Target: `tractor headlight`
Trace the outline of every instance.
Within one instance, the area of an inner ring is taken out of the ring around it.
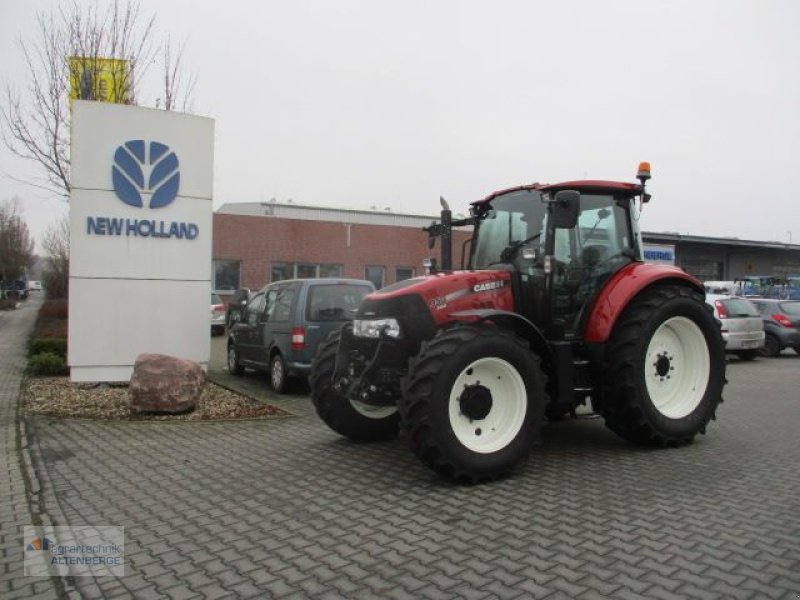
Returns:
[[[383,336],[394,338],[399,338],[400,334],[400,327],[398,321],[392,318],[385,319],[365,320],[354,320],[353,325],[353,335],[357,337],[374,338],[379,338]]]

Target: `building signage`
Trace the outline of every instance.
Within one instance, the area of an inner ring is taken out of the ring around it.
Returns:
[[[113,188],[117,198],[127,205],[143,209],[146,198],[149,209],[157,209],[170,205],[177,197],[180,185],[179,161],[175,152],[171,151],[167,145],[156,141],[130,140],[116,148],[111,169]],[[158,221],[154,219],[137,219],[103,216],[87,216],[86,233],[90,235],[108,235],[195,240],[200,232],[196,223]]]
[[[643,244],[643,257],[645,262],[653,264],[660,264],[675,265],[675,245],[665,245]]]
[[[135,359],[141,353],[163,353],[207,365],[210,352],[210,277],[212,220],[213,120],[172,112],[98,102],[74,100],[72,124],[72,189],[70,207],[70,277],[69,364],[73,381],[129,381]]]

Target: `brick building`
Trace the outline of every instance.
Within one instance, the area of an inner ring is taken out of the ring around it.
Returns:
[[[368,279],[380,287],[423,273],[422,259],[440,255],[439,246],[429,251],[427,234],[421,229],[439,217],[393,213],[387,210],[349,210],[263,202],[224,204],[213,216],[213,286],[223,294],[241,287],[257,289],[269,282],[296,277],[347,277]],[[800,272],[800,245],[664,233],[642,232],[646,260],[678,265],[701,279],[730,279],[754,273],[780,276]],[[470,231],[455,231],[453,250],[453,265],[461,265],[461,245],[470,237]]]
[[[213,216],[213,287],[222,293],[242,287],[257,289],[272,281],[297,277],[346,277],[372,280],[378,288],[423,273],[422,260],[426,257],[439,255],[439,247],[429,251],[427,234],[421,229],[435,219],[431,216],[397,214],[386,210],[359,211],[270,203],[239,203],[223,205]],[[454,237],[454,262],[460,263],[460,246],[470,235],[468,231],[456,231]]]

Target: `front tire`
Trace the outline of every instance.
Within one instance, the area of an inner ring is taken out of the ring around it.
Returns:
[[[388,441],[396,438],[399,431],[400,417],[397,407],[374,407],[350,400],[333,389],[333,377],[337,352],[340,339],[340,331],[332,333],[326,341],[320,345],[313,362],[310,378],[311,398],[319,417],[335,432],[354,441],[363,442]]]
[[[607,360],[601,411],[609,428],[626,440],[644,445],[673,446],[690,442],[697,433],[704,433],[706,425],[715,415],[725,381],[725,351],[719,328],[711,312],[706,308],[701,295],[685,286],[662,285],[643,293],[632,301],[622,314],[614,328],[606,352]]]
[[[469,483],[492,480],[505,475],[527,456],[544,421],[544,411],[546,403],[545,380],[537,358],[523,339],[508,331],[492,326],[458,326],[440,331],[432,340],[424,343],[418,356],[411,361],[400,407],[412,449],[424,464],[438,473],[452,479]]]

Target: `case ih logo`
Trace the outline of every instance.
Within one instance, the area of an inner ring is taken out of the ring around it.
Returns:
[[[486,282],[473,286],[473,291],[477,293],[487,291],[503,288],[506,281],[502,280],[495,280]]]
[[[112,168],[112,181],[114,190],[119,199],[131,206],[144,207],[143,195],[150,194],[149,208],[160,208],[171,204],[177,196],[180,184],[179,162],[175,153],[170,151],[169,146],[152,140],[148,145],[144,140],[130,140],[118,147],[114,155],[114,164]]]

